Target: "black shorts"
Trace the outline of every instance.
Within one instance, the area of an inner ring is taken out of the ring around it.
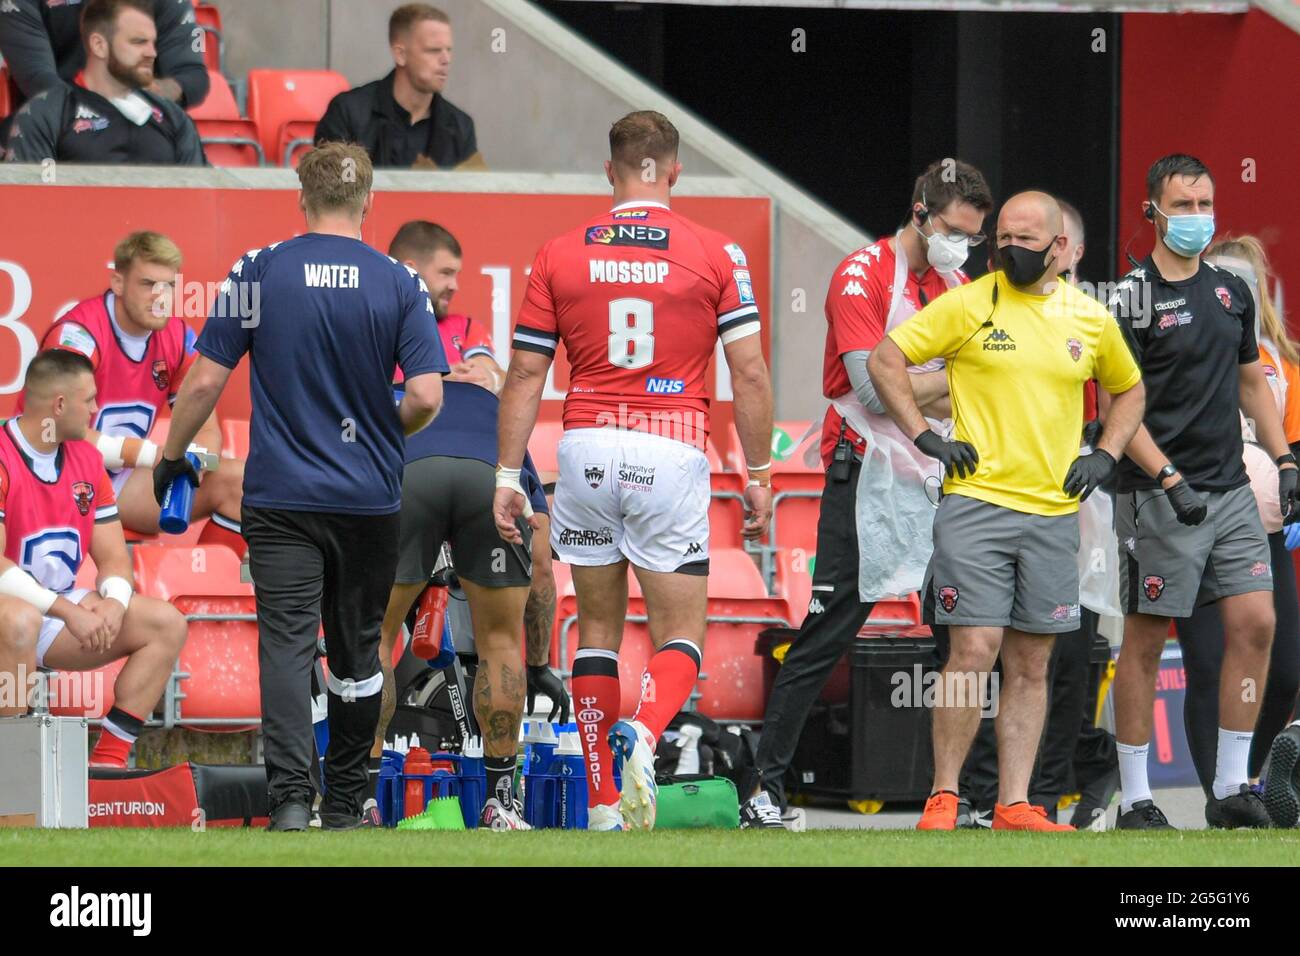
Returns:
[[[523,546],[508,543],[499,537],[491,512],[495,489],[495,469],[481,460],[433,456],[412,462],[404,468],[400,520],[399,553],[396,584],[423,584],[430,578],[444,542],[450,543],[456,575],[478,585],[492,588],[529,586],[531,579],[531,529],[521,520]]]

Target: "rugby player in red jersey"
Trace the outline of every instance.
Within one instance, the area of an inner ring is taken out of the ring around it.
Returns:
[[[114,700],[90,760],[92,766],[125,767],[130,749],[165,688],[186,637],[186,621],[172,604],[132,593],[131,566],[113,492],[99,452],[85,438],[97,407],[94,369],[85,357],[62,349],[39,353],[26,370],[24,413],[0,425],[0,674],[11,675],[11,686],[26,686],[25,677],[41,667],[72,671],[96,669],[122,657],[129,658],[114,683]],[[76,586],[77,573],[88,552],[96,564],[98,593]],[[27,700],[0,702],[0,717],[25,713]]]
[[[651,828],[655,817],[654,747],[669,721],[687,701],[698,676],[706,627],[710,482],[704,447],[708,432],[707,368],[720,339],[733,380],[735,422],[749,469],[744,537],[764,535],[770,518],[771,381],[762,352],[759,311],[744,251],[725,236],[691,222],[669,209],[670,193],[680,174],[677,130],[657,111],[631,112],[612,126],[606,173],[613,188],[613,209],[547,242],[537,255],[518,319],[499,417],[499,460],[494,510],[498,531],[506,541],[521,541],[515,522],[524,506],[518,475],[554,351],[562,340],[572,369],[559,452],[560,476],[553,505],[551,542],[559,560],[571,563],[578,604],[580,642],[573,668],[572,692],[587,764],[590,830]],[[631,721],[619,721],[618,653],[627,609],[627,567],[630,562],[644,595],[655,652],[643,676],[640,705]],[[621,766],[621,794],[613,782],[615,752]]]
[[[71,350],[85,355],[93,365],[100,408],[86,439],[99,448],[113,484],[123,525],[134,532],[158,534],[159,509],[153,494],[151,470],[160,447],[149,439],[160,416],[169,415],[184,376],[196,357],[193,333],[171,307],[182,253],[170,239],[156,232],[136,232],[125,237],[115,249],[110,290],[79,303],[57,320],[46,333],[41,347]],[[223,541],[241,556],[247,550],[240,533],[243,461],[224,458],[216,470],[202,473],[191,516],[192,522],[207,517],[228,533]],[[195,443],[214,455],[220,454],[222,436],[215,412],[197,435]]]

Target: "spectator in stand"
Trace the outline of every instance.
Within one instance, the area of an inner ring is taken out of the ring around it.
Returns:
[[[315,140],[357,142],[367,150],[375,167],[422,167],[433,168],[482,167],[472,118],[441,96],[448,78],[452,51],[451,21],[444,12],[426,4],[406,4],[394,11],[389,22],[389,42],[396,67],[387,76],[334,97],[317,126]]]
[[[85,68],[70,82],[61,80],[34,95],[14,116],[9,134],[6,158],[11,162],[41,163],[47,160],[108,164],[207,165],[195,126],[179,104],[154,91],[157,33],[149,0],[90,0],[81,19],[81,37],[85,52]]]
[[[210,87],[201,45],[195,42],[200,34],[191,0],[143,0],[139,3],[126,3],[121,0],[92,0],[84,5],[43,0],[10,0],[0,4],[0,52],[21,95],[18,105],[44,90],[72,81],[87,64],[81,29],[83,19],[115,18],[120,7],[135,7],[151,17],[157,28],[157,63],[149,92],[188,108],[202,103]]]

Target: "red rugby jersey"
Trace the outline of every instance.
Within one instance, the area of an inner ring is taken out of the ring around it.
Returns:
[[[80,566],[90,550],[95,522],[117,520],[117,503],[99,451],[87,441],[62,442],[55,456],[57,476],[53,482],[45,481],[34,472],[32,450],[19,431],[16,417],[0,426],[0,518],[5,534],[4,555],[31,575],[44,587],[60,593],[73,589]]]
[[[180,318],[172,317],[161,331],[150,333],[144,355],[139,361],[132,359],[124,349],[109,314],[108,305],[111,292],[81,302],[62,316],[45,333],[41,348],[63,348],[84,353],[95,367],[98,413],[93,428],[105,434],[147,439],[159,415],[174,402],[184,376],[197,357],[192,346],[196,337]]]
[[[639,431],[650,431],[703,447],[708,431],[709,398],[705,383],[707,367],[720,338],[724,343],[760,331],[760,314],[743,250],[724,235],[691,222],[658,202],[628,202],[546,242],[535,259],[513,337],[513,347],[553,356],[558,343],[563,340],[572,372],[562,419],[566,429],[610,426]]]
[[[841,357],[851,351],[874,350],[890,327],[889,309],[893,297],[897,263],[894,247],[896,236],[879,240],[848,255],[839,263],[830,282],[825,303],[825,314],[828,323],[823,366],[823,392],[826,399],[839,398],[853,389]],[[902,293],[903,302],[914,313],[949,289],[947,282],[937,269],[928,268],[919,279],[910,269],[905,270],[905,287]],[[840,433],[841,417],[833,406],[826,411],[820,448],[823,465],[828,468]],[[853,428],[845,426],[845,434],[858,454],[864,454],[866,444]],[[963,272],[955,270],[962,284],[969,281]]]

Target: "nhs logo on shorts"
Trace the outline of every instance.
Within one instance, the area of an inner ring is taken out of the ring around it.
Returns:
[[[684,391],[684,380],[653,377],[648,377],[646,381],[646,392],[656,394],[678,394]]]

